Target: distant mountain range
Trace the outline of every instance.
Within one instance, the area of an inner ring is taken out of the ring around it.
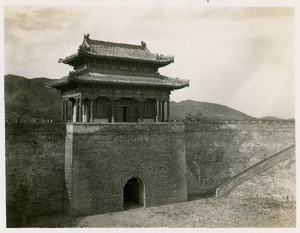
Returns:
[[[54,79],[42,78],[29,79],[22,77],[10,74],[4,76],[5,86],[4,84],[5,94],[5,118],[9,121],[16,121],[51,120],[54,122],[61,122],[61,96],[59,91],[51,89],[45,87],[45,83],[52,81]],[[239,121],[264,120],[283,120],[275,117],[267,117],[259,119],[255,118],[236,110],[223,105],[204,102],[199,102],[191,100],[187,100],[177,103],[173,101],[170,102],[171,112],[171,119],[176,120],[182,120],[186,118],[191,117],[205,121],[228,121],[232,120]]]
[[[223,121],[227,120],[246,121],[255,120],[255,118],[236,110],[223,105],[213,103],[201,102],[190,100],[186,100],[178,103],[171,101],[171,114],[172,118],[177,119],[184,119],[189,113],[195,117],[198,113],[203,120],[214,121]]]
[[[51,79],[43,78],[28,79],[23,77],[12,75],[5,75],[4,79],[5,107],[5,118],[8,120],[24,120],[43,119],[48,120],[52,119],[53,121],[58,122],[61,120],[61,99],[60,92],[55,90],[50,89],[45,87],[45,83],[51,81]]]

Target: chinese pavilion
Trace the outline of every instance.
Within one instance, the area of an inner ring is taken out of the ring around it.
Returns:
[[[180,89],[189,86],[189,81],[164,76],[159,73],[158,69],[174,62],[174,57],[151,53],[147,48],[145,43],[142,40],[141,45],[135,45],[100,41],[90,39],[88,34],[84,36],[83,41],[76,53],[63,59],[59,59],[60,63],[68,64],[74,68],[68,75],[58,80],[47,84],[48,87],[57,89],[61,91],[62,99],[62,115],[63,121],[100,123],[129,122],[159,122],[170,121],[170,106],[169,99],[172,90]]]

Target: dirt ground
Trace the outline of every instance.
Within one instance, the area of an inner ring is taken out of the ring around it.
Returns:
[[[29,223],[28,227],[58,228],[73,227],[103,227],[107,228],[140,227],[164,227],[189,228],[193,227],[206,228],[238,228],[242,227],[253,228],[271,228],[296,227],[296,202],[286,200],[281,201],[264,198],[226,198],[208,198],[195,200],[187,202],[148,208],[138,208],[116,213],[112,213],[75,218],[71,218],[64,214],[60,214],[49,216],[43,216],[32,219]]]

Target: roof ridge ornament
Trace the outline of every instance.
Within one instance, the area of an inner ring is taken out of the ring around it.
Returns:
[[[156,53],[156,59],[159,60],[163,61],[172,60],[170,61],[174,62],[174,56],[171,56],[162,54]]]
[[[142,49],[145,49],[146,47],[146,42],[142,41],[141,42]]]
[[[84,34],[84,38],[83,42],[81,46],[79,46],[79,50],[80,49],[87,51],[95,52],[94,50],[89,43],[90,37],[89,39],[90,34]]]

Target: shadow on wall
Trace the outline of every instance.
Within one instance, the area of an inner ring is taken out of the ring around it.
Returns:
[[[26,226],[29,220],[29,217],[25,215],[24,214],[21,210],[19,210],[16,208],[8,204],[6,206],[6,218],[7,222],[6,223],[6,227],[11,228],[17,228]]]
[[[187,168],[188,190],[189,196],[207,197],[215,195],[215,190],[218,185],[231,177],[230,169],[230,165],[226,157],[226,145],[232,144],[233,137],[229,137],[225,134],[235,134],[236,132],[230,130],[226,131],[221,131],[221,125],[215,124],[211,125],[195,124],[186,125],[186,146]]]

